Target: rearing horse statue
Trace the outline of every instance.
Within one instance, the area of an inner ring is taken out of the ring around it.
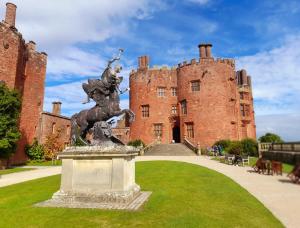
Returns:
[[[106,142],[110,142],[122,144],[122,142],[112,135],[111,124],[110,119],[125,114],[128,119],[129,117],[129,122],[133,122],[135,115],[131,110],[127,109],[121,110],[119,105],[120,101],[119,94],[124,93],[120,91],[119,86],[123,79],[122,77],[118,77],[117,75],[122,68],[117,65],[113,71],[112,67],[112,63],[119,60],[123,51],[121,48],[119,55],[108,62],[108,65],[102,74],[101,79],[89,79],[87,85],[85,82],[82,86],[88,97],[86,104],[91,98],[97,103],[93,108],[84,110],[76,114],[71,117],[72,126],[71,133],[71,144],[74,145],[79,141],[87,145],[100,145]],[[88,133],[91,137],[87,138]]]

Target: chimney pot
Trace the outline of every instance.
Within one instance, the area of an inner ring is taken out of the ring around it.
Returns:
[[[198,45],[200,56],[200,58],[206,58],[206,44],[200,44]]]
[[[59,102],[54,102],[52,103],[53,105],[52,113],[55,115],[60,115],[61,113],[61,104],[63,103]]]
[[[149,57],[147,56],[141,56],[141,58],[140,56],[138,60],[139,62],[139,69],[143,69],[148,68],[149,64]]]
[[[5,22],[10,26],[16,27],[15,26],[16,16],[16,12],[17,6],[15,4],[11,3],[6,3],[6,11]]]
[[[248,85],[247,74],[246,70],[242,69],[241,72],[242,85]]]

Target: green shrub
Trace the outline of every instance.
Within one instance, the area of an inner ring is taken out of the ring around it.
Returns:
[[[241,155],[243,152],[243,146],[241,142],[239,141],[232,141],[226,151],[230,154],[239,155]]]
[[[128,142],[128,144],[126,145],[136,147],[141,147],[139,146],[145,147],[146,145],[142,140],[138,139],[136,140],[135,140]]]
[[[224,150],[228,150],[226,149],[230,146],[231,142],[229,139],[224,139],[226,140],[220,140],[214,143],[214,145],[219,146],[221,146]]]
[[[27,156],[32,160],[44,160],[44,153],[45,155],[44,147],[42,145],[38,144],[37,140],[35,139],[33,143],[31,144],[33,145],[27,145],[25,149]]]
[[[251,156],[256,156],[257,158],[258,154],[258,145],[256,140],[248,138],[244,139],[241,142],[243,149],[243,154]]]

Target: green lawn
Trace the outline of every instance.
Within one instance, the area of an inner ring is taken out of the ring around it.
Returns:
[[[286,173],[290,173],[292,171],[293,167],[293,166],[289,164],[283,163],[283,172]],[[250,157],[250,162],[249,162],[251,167],[255,164],[258,159],[257,157]],[[223,159],[219,157],[213,157],[210,159],[214,160],[219,161],[223,163],[225,163],[224,158]]]
[[[33,161],[29,161],[25,164],[28,166],[60,166],[62,164],[61,161],[62,160],[57,160],[53,162],[51,161],[37,161],[31,160]]]
[[[121,211],[110,211],[86,209],[40,208],[34,207],[33,204],[50,198],[54,192],[58,190],[61,176],[53,176],[3,188],[0,188],[0,227],[123,227],[244,227],[283,227],[281,223],[255,198],[233,181],[225,176],[209,169],[186,163],[163,161],[155,161],[153,162],[140,162],[136,163],[137,182],[144,190],[153,192],[143,209],[137,212]]]
[[[21,172],[25,171],[34,170],[33,168],[21,168],[17,167],[15,168],[11,168],[3,170],[0,170],[0,175],[3,175],[12,173]]]

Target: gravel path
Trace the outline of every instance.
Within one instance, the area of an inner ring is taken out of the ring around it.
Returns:
[[[206,167],[210,169],[215,170],[229,177],[247,190],[266,206],[286,227],[296,228],[300,228],[300,214],[299,210],[300,204],[300,185],[298,185],[291,183],[285,174],[282,176],[273,176],[263,175],[251,172],[253,170],[249,167],[240,167],[228,165],[215,161],[211,160],[207,157],[187,156],[143,156],[141,157],[137,157],[137,161],[165,160],[186,162]],[[61,173],[61,167],[45,167],[35,170],[3,175],[0,179],[0,187],[6,186],[48,176],[56,175]]]
[[[37,169],[35,170],[27,171],[14,173],[3,175],[1,176],[0,181],[0,187],[2,187],[27,181],[40,178],[54,175],[62,173],[61,172],[61,167],[59,166],[57,167],[33,167]]]

